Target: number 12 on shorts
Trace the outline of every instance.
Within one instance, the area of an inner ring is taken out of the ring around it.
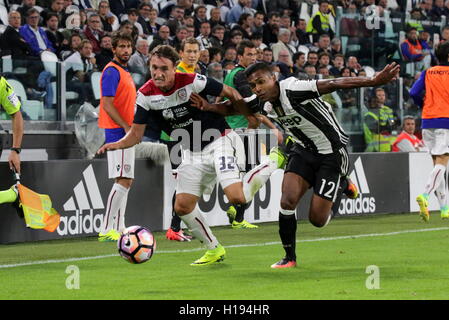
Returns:
[[[319,190],[319,194],[323,196],[332,200],[334,197],[334,192],[336,188],[336,183],[333,181],[328,181],[325,179],[321,179],[321,186]],[[327,191],[325,190],[327,186]]]

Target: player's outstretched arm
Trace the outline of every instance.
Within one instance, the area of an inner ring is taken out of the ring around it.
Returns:
[[[317,88],[320,94],[330,93],[337,90],[342,89],[351,89],[363,87],[373,87],[383,85],[387,83],[397,79],[399,75],[400,67],[397,63],[393,63],[388,65],[374,77],[370,78],[366,77],[345,77],[333,79],[317,80]]]
[[[258,128],[260,124],[259,120],[250,109],[245,101],[239,92],[235,89],[224,84],[221,96],[228,98],[232,102],[232,106],[235,110],[237,114],[243,115],[247,118],[248,122],[248,128]]]
[[[190,97],[191,103],[192,106],[204,111],[214,112],[220,114],[224,116],[234,115],[238,113],[233,109],[232,104],[230,100],[225,100],[227,101],[212,104],[198,94],[196,93],[192,93]]]
[[[133,146],[139,143],[143,137],[146,125],[144,124],[132,124],[131,128],[123,138],[116,142],[104,144],[97,152],[97,154],[101,154],[109,150],[125,149]]]

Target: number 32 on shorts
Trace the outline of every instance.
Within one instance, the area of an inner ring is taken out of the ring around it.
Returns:
[[[235,170],[237,165],[236,162],[236,157],[232,156],[222,156],[220,157],[219,158],[219,166],[220,164],[219,170],[223,172],[224,171],[231,171]]]
[[[318,194],[322,196],[331,200],[333,200],[337,184],[333,181],[328,181],[325,179],[321,179],[321,186],[320,186]]]

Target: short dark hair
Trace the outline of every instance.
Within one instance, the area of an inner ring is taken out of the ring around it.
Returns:
[[[273,12],[269,12],[267,18],[270,19],[274,17],[280,17],[280,16],[279,12],[275,11],[271,11]]]
[[[256,48],[254,44],[254,43],[249,40],[244,40],[242,41],[241,41],[237,48],[237,55],[243,56],[245,49],[248,48],[253,49],[251,48]]]
[[[296,62],[299,58],[300,57],[304,55],[305,55],[305,53],[300,51],[299,51],[295,53],[294,52],[292,59],[293,62]]]
[[[250,40],[258,40],[263,39],[263,34],[259,32],[257,32],[253,33],[250,37]]]
[[[174,48],[168,45],[158,45],[150,52],[149,62],[153,56],[156,56],[160,58],[164,58],[168,59],[172,62],[175,67],[180,59],[180,58],[178,54]]]
[[[246,77],[248,77],[254,73],[258,71],[263,71],[269,73],[271,76],[272,72],[270,65],[266,63],[262,62],[257,62],[257,63],[250,65],[244,72]]]
[[[52,18],[52,17],[56,17],[58,20],[59,22],[60,20],[58,14],[55,12],[49,12],[46,17],[45,22],[46,22]]]
[[[198,45],[198,49],[202,48],[199,42],[196,38],[192,37],[189,37],[185,39],[181,42],[180,51],[182,51],[183,53],[186,44],[194,44]]]
[[[132,37],[129,35],[124,34],[120,32],[117,32],[113,34],[112,39],[112,48],[116,49],[119,42],[120,41],[126,41],[130,42],[132,46],[134,42]]]
[[[40,13],[37,9],[33,7],[33,8],[28,9],[26,12],[26,17],[28,17],[32,14],[34,13],[38,13],[40,16]]]
[[[440,64],[448,62],[449,52],[449,41],[445,41],[443,42],[438,44],[438,45],[435,51],[435,54]]]

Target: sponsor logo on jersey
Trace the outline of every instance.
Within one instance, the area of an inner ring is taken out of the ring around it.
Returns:
[[[370,191],[368,183],[366,177],[364,168],[360,156],[354,163],[354,170],[351,172],[350,177],[353,183],[355,183],[359,191],[359,196],[355,199],[349,199],[344,196],[340,203],[339,210],[339,214],[344,215],[349,214],[374,213],[376,209],[376,202],[374,197],[370,196]]]
[[[171,109],[164,109],[162,112],[162,117],[163,115],[164,119],[169,120],[173,120],[175,118],[174,114]]]
[[[66,215],[61,215],[61,222],[57,229],[57,233],[61,236],[70,235],[77,235],[99,233],[103,219],[103,214],[97,212],[100,209],[104,209],[104,206],[101,195],[92,165],[90,165],[83,171],[83,177],[73,189],[74,196],[72,196],[67,200],[63,206]]]
[[[282,127],[287,128],[291,128],[296,127],[300,125],[302,120],[300,116],[296,115],[292,115],[294,116],[288,116],[280,117],[273,120],[278,121],[278,122]]]

